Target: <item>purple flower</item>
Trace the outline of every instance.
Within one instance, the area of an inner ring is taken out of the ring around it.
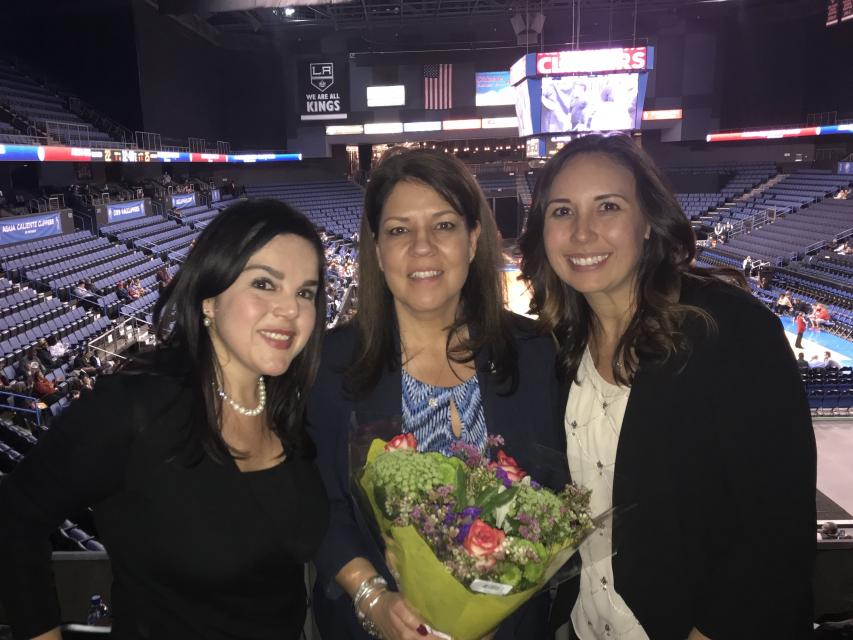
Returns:
[[[495,474],[498,480],[500,480],[506,488],[510,488],[512,486],[512,482],[509,477],[507,472],[503,468],[497,467],[495,470]]]
[[[536,480],[531,479],[531,487],[536,490],[541,489],[542,485],[535,481]]]
[[[462,518],[466,520],[470,519],[472,521],[477,518],[478,518],[482,510],[478,507],[466,507],[460,514]]]
[[[467,466],[472,467],[480,466],[482,463],[482,456],[477,447],[457,440],[450,445],[449,450],[452,455],[463,460]]]
[[[487,435],[487,446],[490,448],[496,448],[504,446],[505,442],[502,436],[498,435]]]
[[[472,525],[473,521],[464,523],[460,527],[459,532],[455,538],[455,541],[460,544],[464,542]]]
[[[445,525],[450,525],[457,519],[457,514],[452,510],[448,510],[445,516],[443,521]]]

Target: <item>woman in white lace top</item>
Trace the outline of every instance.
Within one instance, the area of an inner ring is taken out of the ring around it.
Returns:
[[[581,549],[582,570],[579,581],[563,588],[554,608],[554,626],[569,619],[578,638],[670,639],[799,638],[811,635],[811,589],[815,518],[815,446],[808,405],[792,353],[777,317],[740,287],[744,279],[734,270],[701,270],[693,265],[697,245],[690,225],[654,163],[630,137],[590,135],[567,144],[546,166],[539,177],[522,246],[524,275],[534,287],[534,306],[544,327],[553,330],[560,342],[567,397],[565,420],[569,466],[574,480],[592,489],[592,507],[599,512],[615,507],[613,523],[600,529]],[[766,534],[756,540],[756,524]]]

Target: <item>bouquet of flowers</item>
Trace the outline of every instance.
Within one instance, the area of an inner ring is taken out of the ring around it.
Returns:
[[[571,484],[556,493],[537,484],[502,448],[503,440],[498,436],[489,436],[489,451],[496,450],[495,460],[464,444],[454,445],[451,458],[438,453],[419,453],[413,434],[400,434],[387,443],[379,439],[373,440],[358,482],[368,500],[378,526],[386,540],[389,562],[409,603],[425,618],[429,625],[457,640],[476,640],[485,635],[541,589],[574,552],[579,544],[595,528],[589,512],[589,493]]]

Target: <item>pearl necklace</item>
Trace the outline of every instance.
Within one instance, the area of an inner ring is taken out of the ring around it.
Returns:
[[[246,408],[236,402],[226,394],[223,388],[218,388],[218,395],[230,405],[236,412],[246,416],[253,417],[262,413],[265,407],[266,399],[266,390],[263,376],[258,376],[258,393],[259,403],[255,408],[251,409]]]

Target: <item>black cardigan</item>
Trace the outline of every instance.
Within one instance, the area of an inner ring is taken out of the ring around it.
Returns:
[[[816,451],[808,404],[791,349],[778,319],[748,293],[720,282],[704,285],[686,277],[680,302],[708,311],[718,330],[708,336],[697,321],[689,321],[684,329],[694,346],[690,356],[656,368],[641,360],[623,420],[616,456],[613,502],[617,510],[613,530],[613,567],[615,587],[653,640],[683,640],[694,626],[713,640],[811,637],[812,617],[811,585],[815,545]],[[551,626],[567,620],[577,594],[577,582],[563,587]]]
[[[401,418],[401,369],[385,370],[375,389],[358,401],[346,399],[344,392],[344,369],[352,361],[358,338],[356,330],[348,326],[326,335],[320,375],[308,402],[309,431],[318,449],[318,461],[331,504],[331,521],[328,533],[315,559],[318,575],[314,604],[320,631],[342,638],[364,637],[352,613],[352,604],[335,582],[335,576],[344,565],[356,557],[366,557],[394,585],[384,561],[383,552],[371,532],[371,527],[353,507],[353,497],[350,490],[349,463],[350,429],[354,416],[361,424],[374,420]],[[488,353],[484,350],[475,358],[488,433],[502,435],[506,441],[505,451],[536,479],[549,486],[561,489],[568,480],[562,413],[559,403],[560,390],[555,374],[555,347],[552,337],[535,335],[532,320],[512,315],[513,335],[518,352],[519,382],[515,393],[505,396],[509,383],[498,384],[491,370]],[[538,631],[524,632],[523,626],[538,624],[537,616],[548,617],[546,600],[541,602],[526,623],[517,618],[518,638],[536,638]],[[500,638],[515,637],[503,625]]]
[[[93,504],[99,536],[109,551],[114,582],[111,597],[114,615],[113,638],[128,639],[298,638],[307,611],[302,566],[314,552],[328,522],[326,495],[314,462],[294,454],[284,463],[264,471],[241,473],[230,457],[220,464],[205,456],[190,467],[175,457],[186,435],[191,392],[177,376],[144,374],[102,377],[93,392],[73,404],[0,487],[0,564],[3,568],[0,593],[17,638],[28,638],[46,631],[61,622],[51,569],[49,535],[66,516]]]

